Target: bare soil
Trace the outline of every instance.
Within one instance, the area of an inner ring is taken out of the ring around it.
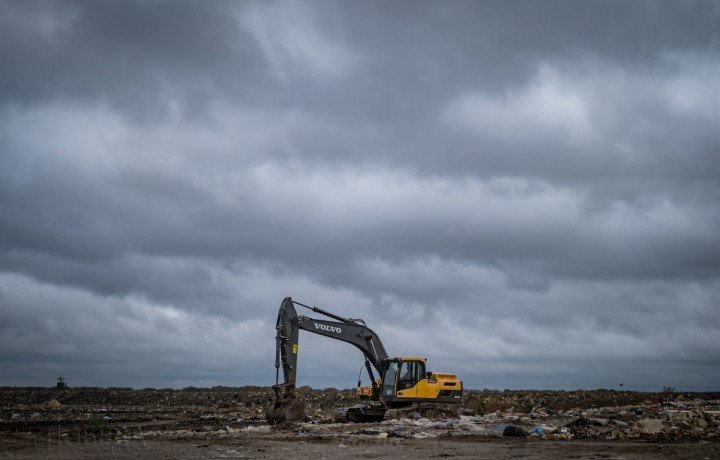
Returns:
[[[528,391],[504,392],[476,392],[466,395],[462,416],[431,418],[417,416],[369,424],[334,424],[331,417],[338,408],[356,403],[352,390],[312,390],[306,387],[301,393],[311,419],[304,423],[269,426],[264,419],[264,413],[272,401],[272,390],[261,387],[170,390],[111,388],[78,388],[62,390],[39,388],[0,388],[0,458],[90,458],[412,458],[603,458],[645,459],[656,458],[720,459],[720,434],[716,416],[720,408],[718,394],[698,394],[636,393],[599,390],[592,392],[550,392]],[[502,428],[509,424],[530,431],[539,425],[549,433],[543,437],[508,437],[502,435]]]
[[[644,459],[667,458],[690,459],[720,459],[720,443],[689,443],[607,442],[587,441],[569,442],[516,439],[469,437],[461,438],[390,440],[317,440],[242,438],[244,439],[202,441],[153,439],[149,440],[117,441],[110,439],[104,441],[82,442],[68,441],[57,443],[28,436],[2,434],[0,438],[0,455],[4,458],[28,459],[45,458],[68,459],[103,458],[179,458],[246,458],[269,459],[292,458],[302,459],[435,458],[482,458],[505,459],[517,458],[560,459],[582,458],[587,459]]]

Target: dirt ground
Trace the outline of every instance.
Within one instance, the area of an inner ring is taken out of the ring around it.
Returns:
[[[720,459],[720,428],[716,420],[720,409],[718,394],[684,394],[615,392],[607,390],[564,392],[515,391],[495,392],[490,391],[467,393],[462,410],[454,416],[413,414],[406,418],[373,423],[336,423],[332,418],[337,409],[357,402],[352,391],[302,389],[301,393],[309,418],[306,422],[269,426],[263,417],[272,400],[271,389],[260,387],[168,390],[113,388],[83,388],[60,390],[40,388],[0,388],[0,457],[24,459],[43,458],[73,459],[92,458],[311,458],[315,459],[354,458],[566,458],[639,459],[662,458]],[[530,436],[510,437],[502,434],[509,425]]]
[[[210,441],[154,440],[71,442],[37,440],[37,446],[33,437],[3,434],[0,438],[0,454],[3,458],[24,459],[50,458],[61,459],[107,458],[188,459],[192,458],[323,459],[345,458],[350,459],[431,458],[487,458],[500,459],[523,458],[548,459],[645,459],[666,458],[689,459],[720,459],[720,443],[687,443],[607,442],[587,441],[569,442],[496,438],[492,439],[467,437],[461,439],[357,440],[332,441],[287,439],[281,440],[246,439]]]

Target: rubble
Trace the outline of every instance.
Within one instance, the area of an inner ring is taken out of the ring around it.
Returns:
[[[178,390],[169,389],[75,388],[58,390],[37,388],[0,388],[0,431],[7,433],[24,433],[81,442],[108,438],[120,441],[155,439],[183,440],[260,439],[301,439],[322,440],[369,439],[399,442],[448,437],[491,438],[507,436],[560,441],[592,440],[601,441],[720,441],[720,394],[685,394],[672,396],[651,393],[615,392],[608,390],[565,392],[536,391],[468,392],[463,406],[456,416],[428,418],[410,411],[407,418],[364,424],[334,423],[333,414],[338,408],[350,406],[356,402],[354,390],[314,390],[303,386],[298,392],[310,419],[302,423],[284,423],[271,427],[265,423],[264,412],[272,401],[272,389],[263,387],[215,387],[209,389],[189,388]]]
[[[62,404],[55,399],[53,399],[49,401],[44,405],[49,409],[58,409],[62,407]]]
[[[665,427],[661,419],[643,419],[636,422],[635,426],[640,433],[647,434],[653,434],[660,433]]]

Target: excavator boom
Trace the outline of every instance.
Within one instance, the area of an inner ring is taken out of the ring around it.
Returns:
[[[279,310],[276,325],[276,383],[273,387],[276,397],[275,405],[267,414],[268,420],[274,422],[299,420],[305,417],[302,407],[297,401],[296,388],[296,380],[299,331],[303,330],[352,344],[362,352],[366,359],[366,368],[371,378],[376,394],[381,394],[375,383],[372,368],[382,377],[388,355],[379,337],[359,319],[344,318],[316,307],[311,307],[294,301],[288,296],[283,301]],[[337,321],[310,318],[297,314],[295,305],[301,306]],[[279,369],[283,371],[283,384],[279,383]]]

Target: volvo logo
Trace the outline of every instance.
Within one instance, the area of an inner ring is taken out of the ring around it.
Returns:
[[[342,329],[339,327],[330,326],[326,325],[325,324],[313,323],[316,329],[317,329],[329,332],[342,333]]]

